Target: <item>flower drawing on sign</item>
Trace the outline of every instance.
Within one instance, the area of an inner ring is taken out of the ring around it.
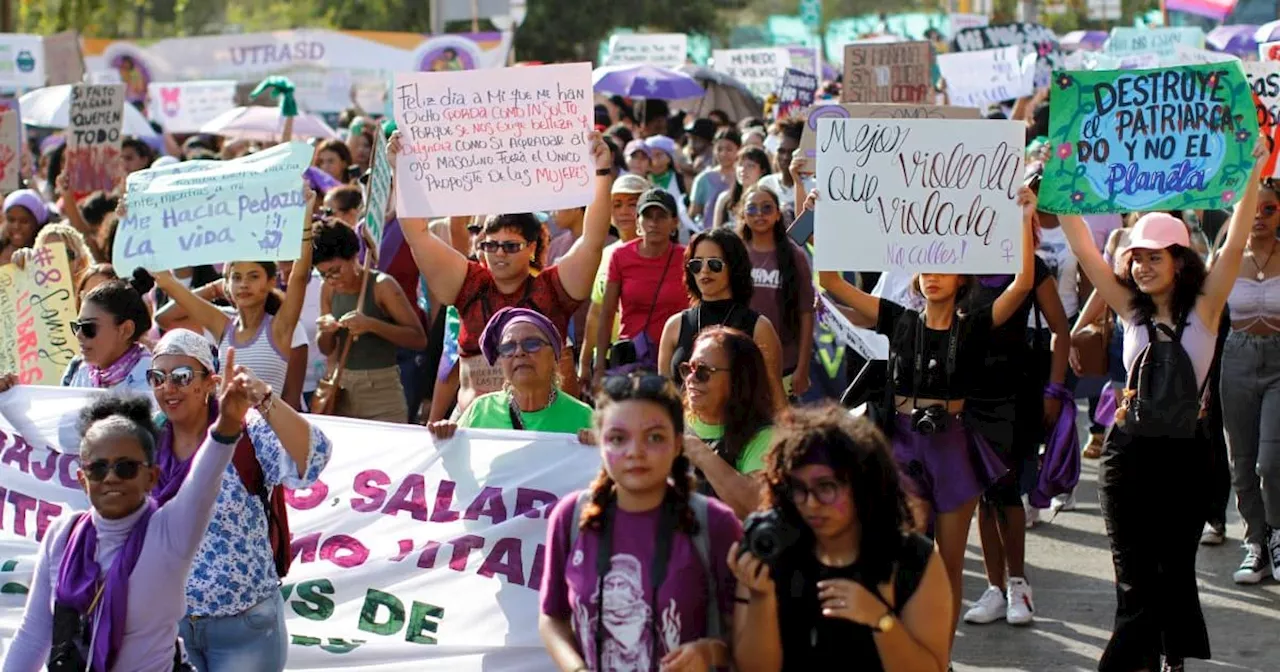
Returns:
[[[1082,203],[1085,199],[1085,194],[1080,191],[1076,191],[1072,193],[1070,198],[1073,204],[1078,204]]]
[[[1069,159],[1072,155],[1074,151],[1072,144],[1068,142],[1064,142],[1057,146],[1056,155],[1063,160]]]
[[[1057,77],[1056,82],[1059,88],[1063,90],[1069,89],[1073,84],[1075,80],[1070,75],[1063,73]]]
[[[1235,191],[1231,190],[1227,190],[1222,193],[1221,199],[1224,204],[1229,204],[1233,202],[1235,198]]]
[[[1248,142],[1252,139],[1253,135],[1246,129],[1242,128],[1236,132],[1235,139],[1239,142],[1243,143]]]

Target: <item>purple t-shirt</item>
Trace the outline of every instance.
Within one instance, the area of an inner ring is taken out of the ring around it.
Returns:
[[[760,252],[748,247],[749,256],[752,264],[752,276],[754,287],[750,308],[770,320],[778,334],[783,347],[783,371],[791,371],[798,365],[800,338],[812,338],[812,334],[787,333],[782,324],[782,299],[779,295],[781,276],[775,251]],[[812,274],[807,255],[798,245],[788,240],[796,264],[796,280],[800,286],[798,307],[800,314],[814,311],[814,292]]]
[[[705,637],[708,594],[703,565],[689,536],[675,532],[665,579],[658,591],[657,614],[651,613],[650,573],[658,530],[660,508],[639,514],[614,509],[612,563],[606,577],[603,602],[605,632],[602,657],[603,670],[654,670],[662,656],[682,644]],[[593,531],[581,530],[573,547],[569,549],[570,529],[578,493],[574,491],[559,501],[549,517],[545,567],[541,592],[541,611],[552,618],[570,620],[582,656],[591,670],[596,670],[594,627],[598,620],[596,557],[600,535]],[[725,624],[732,610],[735,581],[726,564],[729,547],[742,537],[742,528],[732,510],[713,498],[708,507],[711,571],[719,585],[717,598]]]

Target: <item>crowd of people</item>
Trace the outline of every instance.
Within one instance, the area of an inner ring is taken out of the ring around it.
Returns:
[[[1280,186],[1261,175],[1268,148],[1260,141],[1252,181],[1233,211],[1118,213],[1113,217],[1057,216],[1036,208],[1043,149],[1029,149],[1022,207],[1022,267],[1013,275],[813,272],[811,239],[788,235],[798,216],[821,208],[810,160],[798,154],[804,119],[690,118],[653,99],[637,110],[621,98],[600,102],[590,144],[593,196],[585,208],[425,219],[389,214],[382,244],[370,250],[359,225],[377,132],[385,135],[392,166],[403,143],[393,121],[354,116],[345,126],[346,139],[319,142],[301,188],[307,197],[301,247],[293,262],[242,260],[152,273],[109,265],[129,172],[184,159],[244,157],[265,145],[199,135],[165,142],[176,154],[130,138],[117,190],[78,197],[62,172],[65,144],[57,133],[37,143],[38,169],[3,202],[0,261],[24,266],[45,241],[64,242],[79,316],[69,325],[81,348],[61,379],[62,386],[114,390],[82,414],[79,478],[92,510],[59,518],[44,538],[24,619],[3,666],[6,672],[50,669],[231,671],[284,669],[288,642],[279,583],[289,570],[288,525],[280,489],[315,483],[334,447],[306,417],[309,410],[390,423],[419,423],[441,443],[470,428],[567,433],[600,450],[600,475],[557,503],[549,518],[538,631],[560,670],[806,670],[845,667],[921,672],[949,670],[957,623],[1029,625],[1037,616],[1024,547],[1048,495],[1057,509],[1071,508],[1077,474],[1041,468],[1075,451],[1076,398],[1088,398],[1092,427],[1083,455],[1100,459],[1100,492],[1118,585],[1115,628],[1098,669],[1110,672],[1181,671],[1185,659],[1211,656],[1194,574],[1197,543],[1223,543],[1229,491],[1234,488],[1246,529],[1238,584],[1280,577],[1280,263]],[[889,338],[888,362],[849,357],[856,380],[842,407],[815,390],[811,377],[819,293],[830,299],[849,321]],[[979,595],[962,594],[964,551],[976,511],[989,587]],[[1025,121],[1029,146],[1046,133],[1048,100],[1039,95],[993,114]],[[1153,359],[1177,369],[1185,385],[1139,390],[1133,377]],[[337,390],[322,383],[340,365]]]

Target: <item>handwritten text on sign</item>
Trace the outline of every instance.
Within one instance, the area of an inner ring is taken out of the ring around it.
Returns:
[[[613,35],[610,39],[606,65],[649,64],[672,68],[677,68],[685,63],[688,38],[683,32],[674,34],[623,34]]]
[[[0,362],[6,366],[5,371],[17,373],[21,384],[59,385],[63,371],[72,358],[79,354],[79,343],[70,332],[69,323],[75,318],[76,310],[72,279],[64,244],[56,242],[34,248],[23,270],[10,263],[0,268],[0,356]]]
[[[1020,58],[1020,47],[1010,46],[988,50],[939,54],[937,61],[939,70],[946,83],[947,98],[952,105],[970,107],[983,107],[987,105],[1028,96],[1034,91],[1034,84],[1036,56],[1031,52]]]
[[[785,71],[792,64],[789,50],[785,48],[753,48],[743,49],[713,50],[713,61],[714,69],[740,81],[762,99],[774,92]]]
[[[396,121],[403,137],[403,148],[397,158],[397,211],[401,216],[424,217],[534,211],[583,206],[590,201],[593,170],[589,163],[588,134],[593,125],[590,63],[567,64],[443,73],[397,73],[393,95]]]
[[[785,118],[797,115],[813,103],[818,85],[818,78],[814,74],[793,68],[787,68],[778,91],[777,108],[774,117],[779,118]]]
[[[882,119],[888,120],[909,119],[980,119],[977,108],[950,106],[873,104],[821,104],[813,107],[810,111],[803,129],[799,149],[807,159],[811,160],[816,156],[817,148],[816,143],[818,121],[825,118]]]
[[[1053,149],[1045,172],[1039,207],[1056,213],[1100,213],[1229,207],[1243,191],[1253,165],[1252,150],[1258,134],[1258,121],[1249,84],[1239,64],[1227,63],[1141,71],[1059,72],[1053,86],[1049,137]]]
[[[972,51],[1009,46],[1019,46],[1021,56],[1031,52],[1037,55],[1035,86],[1040,87],[1047,86],[1051,78],[1052,71],[1061,67],[1064,61],[1055,32],[1039,23],[1012,23],[990,26],[968,28],[954,32],[952,46],[954,51]]]
[[[112,261],[117,268],[130,269],[141,266],[153,271],[247,259],[266,260],[290,260],[299,257],[305,209],[301,174],[311,162],[314,150],[305,142],[290,142],[234,161],[192,161],[133,173],[128,177],[126,197],[127,215],[119,224]]]
[[[1014,273],[1020,265],[1021,215],[1015,196],[1022,181],[1025,125],[1011,121],[864,120],[823,118],[818,125],[816,178],[821,200],[816,212],[815,263],[819,270],[929,271],[951,273]]]
[[[842,91],[842,102],[855,103],[925,103],[931,90],[932,48],[928,41],[888,44],[849,44],[844,47],[844,85]]]
[[[1176,56],[1178,44],[1202,49],[1205,44],[1205,33],[1198,27],[1183,26],[1150,28],[1117,27],[1112,29],[1105,48],[1108,53],[1119,54],[1150,52],[1166,58]]]
[[[86,193],[98,190],[110,191],[113,187],[114,165],[119,156],[122,138],[123,111],[125,92],[123,85],[105,85],[77,84],[72,86],[69,113],[70,122],[64,170],[69,172],[70,185],[76,193]]]
[[[375,146],[372,160],[364,224],[375,245],[381,242],[384,231],[386,208],[390,193],[392,173],[387,154],[387,144],[384,134],[375,132]]]
[[[148,85],[148,109],[151,119],[161,124],[165,131],[171,133],[196,133],[206,123],[235,106],[236,83],[233,79],[184,82],[154,82]]]

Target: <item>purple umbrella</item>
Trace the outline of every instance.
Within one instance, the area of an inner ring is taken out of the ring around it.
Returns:
[[[1224,25],[1213,29],[1206,37],[1206,45],[1212,49],[1225,53],[1240,56],[1256,54],[1258,43],[1254,37],[1258,27],[1253,25]]]
[[[1066,51],[1082,50],[1087,51],[1101,51],[1108,38],[1108,33],[1103,31],[1072,31],[1063,36],[1059,41],[1060,48]]]
[[[1261,44],[1276,41],[1280,41],[1280,21],[1271,21],[1258,27],[1253,37],[1256,43]]]
[[[701,97],[705,92],[702,86],[692,77],[682,72],[646,64],[631,65],[604,66],[593,70],[593,89],[596,93],[618,95],[626,97],[668,100],[675,100]]]

